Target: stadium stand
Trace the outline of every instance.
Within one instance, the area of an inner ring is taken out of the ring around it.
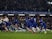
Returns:
[[[47,3],[48,1],[52,1],[52,0],[0,0],[0,10],[10,10],[14,11],[12,10],[23,11],[48,11],[48,8],[51,12],[52,10],[52,5]]]

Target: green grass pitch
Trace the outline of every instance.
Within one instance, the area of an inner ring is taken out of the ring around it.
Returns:
[[[40,33],[33,34],[29,32],[0,32],[0,39],[52,39],[52,33],[50,32],[46,33],[48,34]]]

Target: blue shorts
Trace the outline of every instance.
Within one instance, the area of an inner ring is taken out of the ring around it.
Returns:
[[[2,26],[2,22],[0,25],[1,26]]]
[[[9,22],[3,22],[3,25],[10,26],[12,24]]]
[[[0,24],[0,28],[1,32],[3,30],[6,30],[2,27],[3,23]]]
[[[46,23],[41,23],[41,27],[45,27],[43,28],[46,29]]]

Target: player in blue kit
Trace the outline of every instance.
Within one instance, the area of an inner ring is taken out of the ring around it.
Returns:
[[[42,32],[43,30],[46,34],[46,24],[44,20],[43,21],[43,17],[39,19],[41,20],[38,22],[40,22],[41,30]]]
[[[30,22],[34,25],[31,27],[35,27],[35,29],[37,25],[36,20],[36,18],[32,17],[30,17],[29,21],[30,19]]]
[[[36,32],[40,30],[36,21],[36,18],[32,16],[31,18],[30,16],[30,22],[31,22],[33,26],[32,27],[33,32]]]
[[[15,30],[17,31],[17,30],[19,26],[18,27],[19,23],[19,22],[17,18],[16,17],[12,17],[12,21],[11,19],[12,23],[12,24]]]
[[[28,17],[25,19],[25,22],[26,28],[29,32],[33,32],[31,28],[33,27],[31,26],[33,26]]]
[[[26,18],[26,22],[27,30],[32,32],[36,32],[37,28],[39,29],[37,25],[36,18],[32,17],[28,17],[30,18]]]

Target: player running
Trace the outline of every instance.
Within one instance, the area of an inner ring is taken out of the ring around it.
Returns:
[[[12,23],[13,26],[16,31],[17,32],[19,25],[18,27],[19,23],[19,22],[17,18],[16,17],[12,17],[12,21],[11,19]]]
[[[10,26],[9,19],[7,16],[3,16],[2,21],[3,21],[3,25],[1,25],[5,28],[5,32],[6,30],[7,32],[9,27],[7,26]]]
[[[46,33],[46,24],[44,20],[43,21],[43,17],[41,17],[39,21],[40,23],[41,28],[41,32],[44,31],[42,32]]]
[[[26,29],[31,32],[35,33],[37,31],[37,27],[39,29],[36,22],[36,18],[32,17],[28,18],[26,18],[25,22],[26,20]]]
[[[33,26],[32,27],[33,32],[41,31],[40,30],[39,28],[36,20],[38,20],[34,17],[30,17],[30,22],[31,22]]]
[[[33,26],[28,17],[25,19],[25,22],[26,28],[29,32],[33,32],[31,28]]]

